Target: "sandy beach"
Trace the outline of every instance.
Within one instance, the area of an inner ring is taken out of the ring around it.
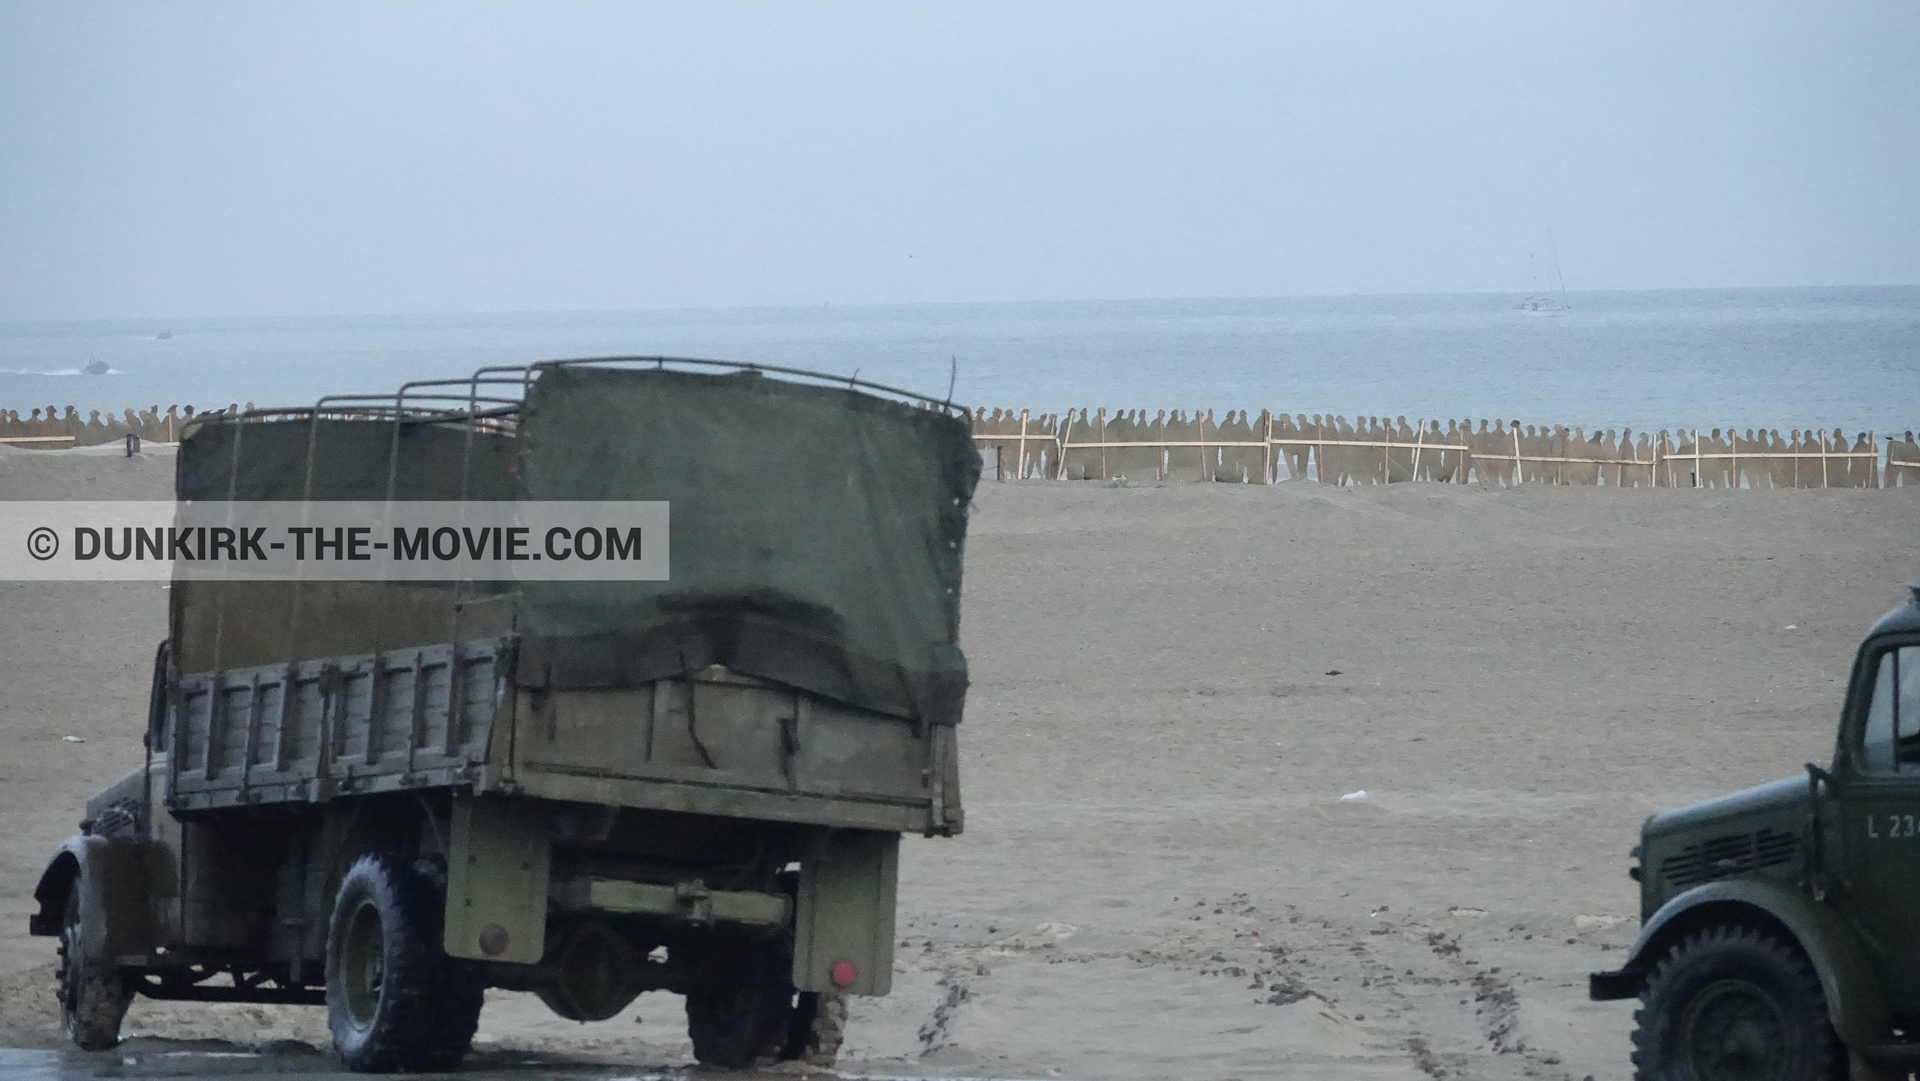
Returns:
[[[981,485],[969,535],[963,633],[974,682],[962,731],[965,836],[904,843],[895,994],[856,1002],[841,1068],[877,1074],[1146,1079],[1627,1078],[1632,1003],[1587,1003],[1585,973],[1614,966],[1636,931],[1637,889],[1625,874],[1640,822],[1652,812],[1786,775],[1830,758],[1841,689],[1859,636],[1920,570],[1920,490],[1767,491],[1405,485],[1372,489],[1204,484],[1134,486],[1037,482]],[[26,937],[31,890],[47,854],[76,827],[86,797],[138,764],[152,650],[166,630],[161,586],[0,583],[0,824],[0,1044],[55,1046],[51,940]],[[618,1019],[585,1027],[551,1017],[532,997],[495,992],[481,1020],[481,1046],[559,1051],[644,1067],[690,1061],[678,999],[649,993]],[[0,450],[0,499],[169,497],[170,455]],[[325,1041],[321,1010],[135,1003],[124,1031],[163,1037]]]

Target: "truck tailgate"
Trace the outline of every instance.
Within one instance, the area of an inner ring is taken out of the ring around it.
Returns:
[[[766,681],[739,676],[715,665],[688,680],[662,680],[632,689],[521,693],[523,708],[516,710],[513,771],[515,783],[528,794],[650,808],[885,830],[958,833],[960,816],[952,725],[924,724],[862,710]]]

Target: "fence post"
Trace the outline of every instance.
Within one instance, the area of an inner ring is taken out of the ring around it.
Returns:
[[[1209,482],[1213,482],[1215,474],[1207,456],[1205,437],[1207,428],[1207,419],[1197,408],[1193,422],[1194,433],[1198,436],[1200,462],[1202,479]]]
[[[1099,442],[1100,480],[1105,481],[1110,477],[1106,460],[1108,439],[1105,413],[1103,406],[1095,413],[1099,434]]]
[[[1263,455],[1263,469],[1266,483],[1270,484],[1274,483],[1273,457],[1273,444],[1272,440],[1273,426],[1273,416],[1271,410],[1264,410],[1264,433],[1265,445]]]

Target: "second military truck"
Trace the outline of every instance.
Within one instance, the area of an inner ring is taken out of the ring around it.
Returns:
[[[189,432],[177,454],[179,501],[665,501],[671,508],[671,568],[666,581],[226,581],[180,577],[171,592],[170,633],[154,661],[144,765],[98,796],[38,882],[32,933],[59,938],[59,992],[65,1028],[81,1048],[112,1047],[130,998],[325,1005],[338,1055],[358,1072],[450,1068],[468,1051],[486,986],[533,991],[563,1018],[605,1020],[647,989],[684,993],[696,1058],[729,1069],[780,1057],[832,1061],[848,996],[889,991],[899,836],[950,836],[962,830],[956,739],[967,680],[957,638],[963,541],[979,459],[957,408],[884,388],[783,370],[656,359],[548,363],[307,408],[220,417]]]
[[[1624,967],[1590,977],[1593,999],[1641,998],[1632,1058],[1641,1081],[1893,1081],[1920,1068],[1920,585],[1908,603],[1882,617],[1858,649],[1842,710],[1831,767],[1807,764],[1804,774],[1652,817],[1645,823],[1632,874],[1640,883],[1643,927]]]

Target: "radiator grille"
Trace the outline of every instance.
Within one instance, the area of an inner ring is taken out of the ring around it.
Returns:
[[[1695,843],[1662,861],[1661,870],[1662,879],[1670,888],[1683,888],[1714,880],[1790,863],[1795,859],[1799,841],[1797,834],[1762,829],[1755,832],[1729,835]]]

